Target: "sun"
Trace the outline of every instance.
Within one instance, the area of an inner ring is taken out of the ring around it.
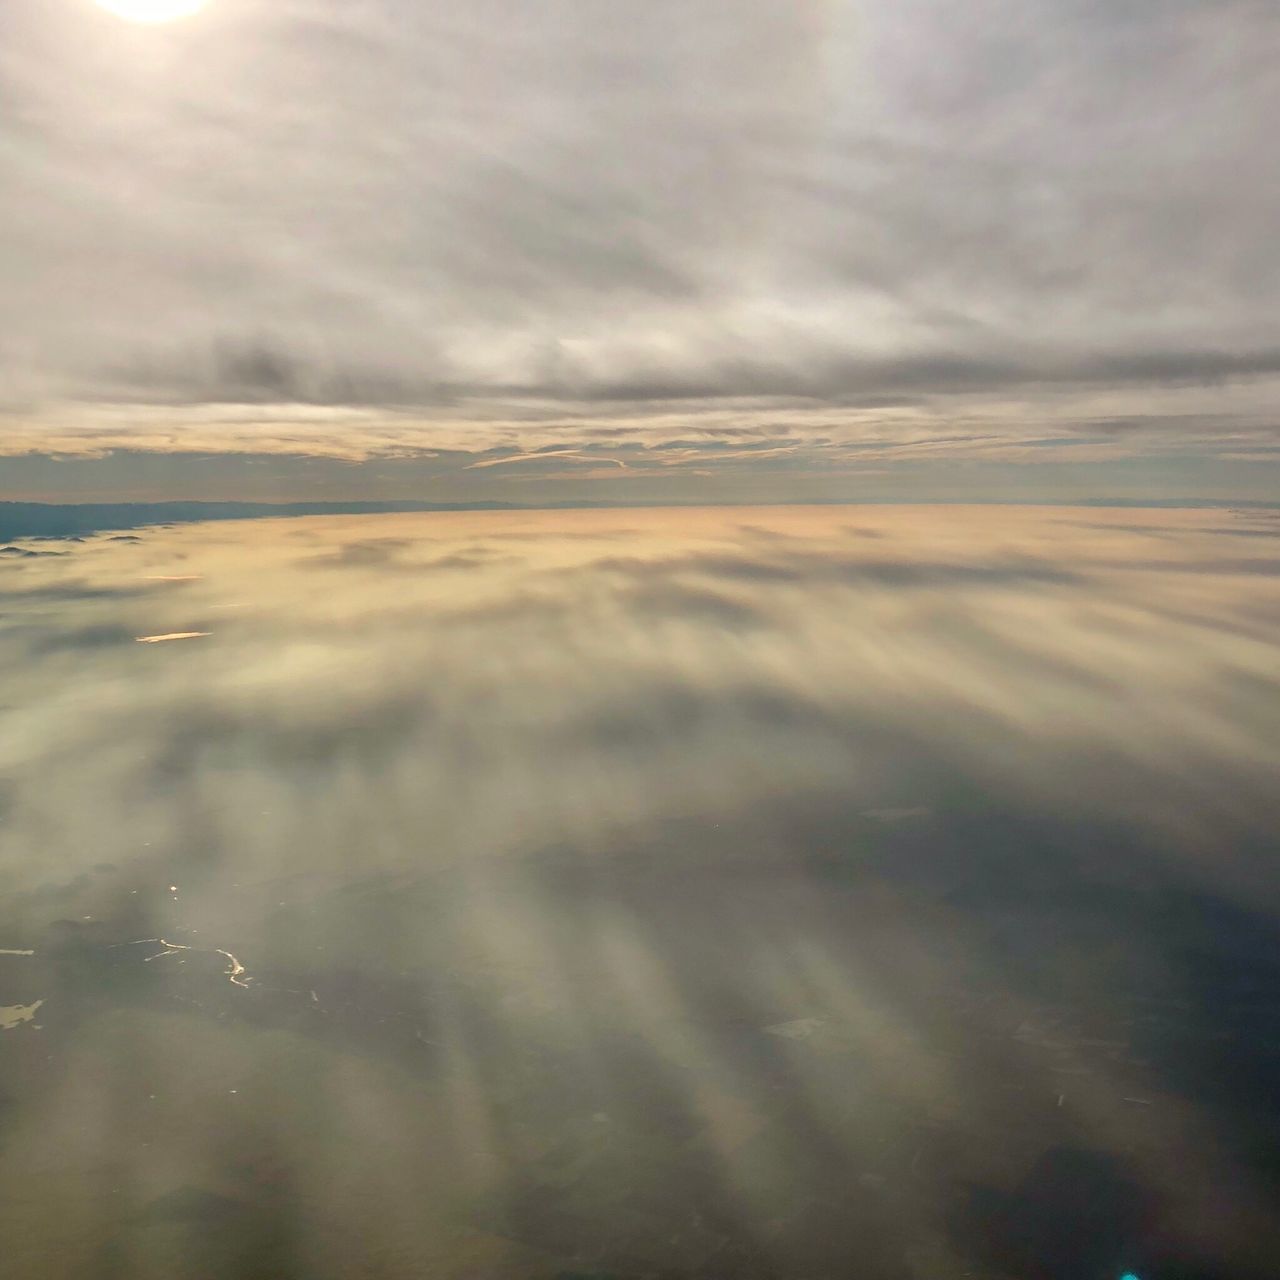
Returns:
[[[206,0],[96,0],[100,6],[121,18],[137,23],[163,23],[191,16],[204,7]]]

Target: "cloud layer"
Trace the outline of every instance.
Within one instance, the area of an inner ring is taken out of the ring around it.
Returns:
[[[823,1276],[857,1267],[871,1280],[1010,1275],[1274,1276],[1280,877],[1275,858],[1280,757],[1280,521],[1272,514],[930,508],[687,511],[461,513],[244,522],[100,537],[0,564],[0,1040],[0,1227],[13,1280],[102,1271],[163,1280],[197,1255],[214,1275],[346,1277],[376,1258],[387,1275]],[[209,633],[154,645],[138,637]]]
[[[405,411],[431,422],[519,422],[498,403],[518,399],[609,418],[727,399],[750,404],[758,428],[780,397],[842,409],[859,398],[966,399],[1052,405],[1065,387],[1120,388],[1275,376],[1280,364],[1274,225],[1280,220],[1280,161],[1267,133],[1280,105],[1280,16],[1261,1],[985,0],[956,10],[935,0],[886,5],[837,0],[624,4],[487,0],[461,11],[381,0],[218,0],[194,20],[161,28],[133,28],[78,0],[11,0],[0,17],[1,179],[8,194],[0,214],[0,363],[9,453],[48,428],[54,450],[64,447],[67,401],[118,402],[181,426],[187,406],[240,404],[272,448],[283,405],[334,406],[348,450],[377,449]],[[835,414],[857,434],[866,414]]]

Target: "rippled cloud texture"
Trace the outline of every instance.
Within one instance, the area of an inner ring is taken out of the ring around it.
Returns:
[[[3,828],[0,928],[0,1230],[12,1276],[171,1276],[193,1255],[215,1276],[343,1277],[375,1264],[391,1275],[819,1276],[858,1263],[865,1277],[1274,1275],[1278,912],[1280,524],[1268,513],[1030,509],[727,509],[671,512],[462,513],[221,524],[20,545],[0,563]],[[1098,1208],[1087,1233],[1070,1225],[1080,1197]]]
[[[1030,468],[1047,496],[1275,492],[1280,173],[1269,125],[1280,109],[1280,15],[1265,0],[982,0],[957,7],[934,0],[817,0],[485,1],[463,7],[378,0],[217,0],[188,22],[144,28],[121,23],[85,0],[8,0],[0,15],[0,401],[0,453],[93,454],[115,449],[416,458],[419,481],[484,491],[679,496],[687,483],[717,498],[816,497],[814,474],[846,493],[946,497],[945,485],[892,450],[992,465],[969,480],[981,497],[1018,484],[999,467]],[[287,496],[303,496],[312,479],[299,464],[277,480]],[[18,472],[9,497],[58,488]],[[1097,466],[1083,477],[1040,474],[1053,464]]]

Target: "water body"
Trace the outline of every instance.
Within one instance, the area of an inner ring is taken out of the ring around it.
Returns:
[[[1280,520],[1266,511],[833,508],[439,513],[242,521],[85,536],[0,563],[0,1244],[5,1280],[798,1277],[1201,1280],[1280,1275]]]

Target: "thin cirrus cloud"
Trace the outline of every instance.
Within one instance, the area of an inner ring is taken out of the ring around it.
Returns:
[[[795,451],[799,467],[828,468],[827,439],[843,450],[953,436],[945,453],[989,455],[991,447],[1043,464],[1097,439],[1095,461],[1189,451],[1249,466],[1275,462],[1276,433],[1266,408],[1280,376],[1279,265],[1271,233],[1280,212],[1280,162],[1266,132],[1280,104],[1280,13],[1254,0],[1181,0],[1177,3],[983,0],[957,13],[939,0],[610,4],[484,0],[465,9],[377,0],[219,0],[187,23],[139,29],[73,0],[10,0],[0,17],[0,272],[0,454],[221,451],[364,458],[455,449],[511,485],[525,469],[495,463],[560,450],[556,475],[592,483],[635,462],[617,451],[589,470],[565,463],[603,429],[669,468],[723,466],[728,459],[668,451],[671,418],[702,424],[723,455],[739,429],[784,452],[734,462],[768,475]],[[1127,441],[1094,425],[1111,417],[1141,429]]]

